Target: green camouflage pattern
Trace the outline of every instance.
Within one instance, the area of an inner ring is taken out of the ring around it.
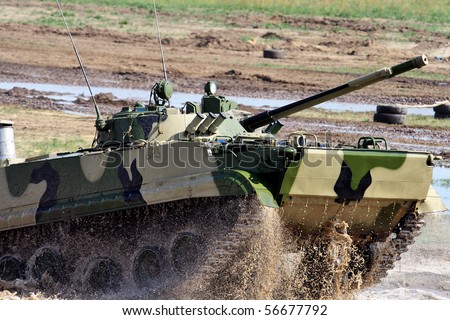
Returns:
[[[433,156],[427,153],[383,149],[374,143],[381,138],[370,138],[373,144],[358,144],[354,147],[323,147],[318,143],[306,144],[302,133],[293,133],[287,140],[274,137],[271,125],[278,120],[268,112],[253,116],[236,108],[236,103],[208,91],[199,106],[188,102],[185,110],[169,107],[159,100],[153,105],[146,106],[138,104],[132,108],[126,108],[98,126],[97,144],[94,148],[18,161],[3,161],[0,173],[0,230],[12,229],[184,199],[193,198],[256,195],[263,205],[280,209],[284,222],[305,234],[316,234],[329,220],[338,219],[347,222],[349,234],[361,236],[376,235],[385,238],[408,212],[426,212],[444,209],[438,196],[431,187]],[[392,76],[392,69],[384,69],[378,72],[358,79],[307,100],[307,107]],[[294,105],[281,108],[283,116],[306,107],[301,101]],[[416,64],[417,58],[400,65],[402,73]],[[271,129],[256,130],[270,119]]]
[[[287,223],[299,226],[306,231],[314,232],[330,219],[336,216],[349,223],[351,232],[361,233],[389,231],[408,210],[417,210],[420,203],[426,200],[431,181],[432,167],[428,153],[382,150],[317,148],[309,147],[298,148],[295,159],[287,159],[285,150],[290,146],[263,144],[245,145],[232,143],[211,145],[190,141],[175,141],[120,150],[87,152],[77,152],[10,165],[0,169],[0,178],[5,188],[1,188],[0,229],[4,230],[66,219],[193,197],[212,197],[256,194],[264,205],[283,208],[284,216]]]

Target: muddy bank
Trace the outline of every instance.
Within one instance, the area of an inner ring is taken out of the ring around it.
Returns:
[[[209,25],[208,17],[160,12],[168,77],[174,83],[175,89],[184,92],[201,92],[205,81],[211,79],[218,83],[222,94],[227,95],[294,99],[317,93],[348,81],[356,76],[384,67],[391,66],[418,55],[427,54],[430,59],[430,65],[414,75],[404,75],[342,98],[347,101],[373,103],[388,102],[429,104],[439,100],[449,99],[450,82],[446,76],[450,67],[448,47],[448,40],[444,33],[434,32],[411,25],[407,22],[341,19],[234,14],[214,18],[219,20],[216,26]],[[115,86],[148,89],[163,76],[157,39],[152,28],[138,25],[134,31],[126,31],[113,27],[109,28],[95,27],[95,21],[86,20],[87,27],[72,30],[87,72],[93,86]],[[2,44],[0,55],[0,80],[5,81],[14,81],[84,85],[77,61],[64,28],[20,24],[20,19],[13,17],[30,8],[23,8],[20,2],[6,2],[11,16],[8,23],[0,23],[0,40]],[[263,49],[282,49],[285,53],[285,59],[263,59]],[[123,15],[132,13],[136,21],[148,19],[146,10],[124,10]],[[53,3],[26,3],[36,7],[36,13],[46,6],[53,7]],[[83,18],[89,8],[78,4],[75,8]],[[275,25],[284,24],[289,27],[282,29],[265,25]]]

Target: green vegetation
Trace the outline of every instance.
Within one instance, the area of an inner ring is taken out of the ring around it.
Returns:
[[[69,152],[78,150],[81,147],[89,147],[91,142],[87,138],[76,139],[65,137],[52,138],[44,137],[37,137],[35,141],[31,141],[27,139],[20,134],[16,134],[17,130],[15,132],[16,137],[15,141],[16,145],[16,151],[17,157],[24,158],[32,157],[42,155],[55,153],[60,152]]]
[[[317,65],[290,65],[285,63],[279,62],[277,63],[263,62],[261,63],[250,65],[256,67],[262,67],[274,69],[291,70],[309,71],[325,73],[338,74],[345,74],[357,76],[364,75],[368,74],[374,71],[373,67],[371,68],[365,65],[353,67],[340,66],[332,67]],[[426,80],[443,81],[448,81],[448,75],[446,74],[431,73],[426,69],[421,70],[413,70],[406,73],[402,75],[402,77]],[[351,81],[351,78],[347,79]]]
[[[444,128],[449,129],[450,127],[450,119],[435,119],[435,118],[431,116],[415,115],[408,115],[406,119],[406,124],[411,126],[418,127],[427,127],[440,128]]]
[[[25,158],[59,152],[75,151],[82,147],[90,147],[94,133],[93,127],[87,124],[93,123],[93,119],[85,116],[78,116],[66,114],[60,111],[40,110],[35,110],[17,106],[5,105],[0,105],[0,119],[6,119],[14,121],[14,133],[17,158]]]
[[[373,118],[373,112],[356,112],[346,111],[340,112],[332,111],[320,108],[316,107],[304,110],[300,113],[289,116],[293,118],[299,117],[302,118],[310,118],[314,119],[314,118],[337,121],[335,120],[341,121],[370,122]]]
[[[393,19],[384,21],[383,25],[407,26],[409,30],[405,30],[396,41],[413,41],[417,35],[416,30],[421,30],[446,36],[450,35],[450,10],[444,10],[450,6],[450,0],[436,1],[427,0],[412,4],[406,0],[389,0],[385,1],[377,0],[338,0],[334,1],[324,0],[311,1],[307,0],[229,0],[225,1],[211,0],[169,0],[157,1],[157,7],[161,14],[167,13],[161,23],[173,26],[179,24],[181,19],[185,22],[193,23],[211,27],[217,26],[234,27],[234,22],[228,18],[233,15],[258,15],[315,16],[348,18]],[[61,4],[71,27],[83,27],[87,25],[99,28],[118,29],[128,32],[140,32],[147,33],[154,28],[153,17],[153,1],[146,0],[63,0]],[[15,9],[9,8],[10,14],[0,15],[0,23],[5,22],[46,25],[51,27],[62,28],[61,21],[55,3],[47,0],[41,7],[31,9],[24,4],[14,15],[10,13]],[[303,31],[308,29],[305,25],[283,21],[272,21],[263,18],[257,27],[275,30],[288,30]],[[337,26],[332,30],[337,33],[345,31],[343,27]],[[78,3],[86,6],[73,8]],[[31,0],[25,0],[21,3],[35,2]]]
[[[42,154],[46,154],[58,152],[75,151],[80,148],[80,139],[63,139],[65,140],[54,138],[48,138],[41,141],[37,142],[33,144],[33,152],[37,155]],[[90,142],[83,142],[84,146],[88,146]]]
[[[318,0],[314,1],[304,0],[229,0],[225,1],[219,0],[165,0],[157,2],[157,7],[161,10],[170,11],[197,12],[217,14],[221,14],[238,11],[273,14],[300,15],[357,18],[378,18],[448,23],[450,19],[450,0],[437,1],[427,0],[420,1],[398,0]],[[73,3],[92,4],[106,6],[113,6],[132,7],[144,9],[152,9],[154,2],[147,0],[65,0],[64,3]]]
[[[327,119],[335,121],[368,122],[372,122],[374,112],[360,112],[342,111],[344,112],[336,111],[331,111],[319,108],[311,108],[306,110],[305,110],[298,114],[299,115],[295,114],[289,117],[314,118]],[[438,129],[443,128],[450,129],[450,119],[436,119],[432,116],[414,115],[407,115],[406,120],[406,125],[413,127],[428,127]]]
[[[254,41],[254,36],[244,35],[240,37],[241,41],[249,42],[250,41]]]

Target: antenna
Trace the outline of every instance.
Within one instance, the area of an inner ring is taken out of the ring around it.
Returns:
[[[160,31],[157,14],[156,5],[156,0],[153,0],[154,12],[155,19],[157,30],[157,32],[159,43],[161,55],[161,59],[163,70],[164,76],[164,80],[167,81],[167,75],[164,57],[163,49],[162,44]]]
[[[74,41],[71,34],[69,27],[60,4],[58,0],[55,0],[62,18],[66,27],[68,34],[72,44],[73,48],[81,69],[83,75],[91,96],[92,101],[93,101],[97,118],[96,124],[97,130],[98,128],[103,126],[103,120],[102,118],[97,104],[91,89],[90,83],[89,82],[79,54]]]

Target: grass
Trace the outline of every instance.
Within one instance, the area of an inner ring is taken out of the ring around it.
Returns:
[[[60,111],[40,110],[31,110],[23,107],[8,105],[0,105],[0,119],[5,119],[14,121],[14,133],[17,158],[26,158],[45,154],[70,151],[74,151],[82,147],[90,147],[95,131],[92,126],[93,120],[89,117],[85,117],[66,114]]]
[[[339,74],[344,74],[353,75],[356,77],[368,74],[374,72],[374,67],[370,68],[365,65],[355,67],[339,66],[335,67],[316,65],[288,65],[280,62],[276,63],[263,62],[261,63],[250,65],[256,67],[263,67],[273,69],[291,70],[308,71],[324,73]],[[448,81],[448,74],[441,74],[430,72],[426,70],[413,70],[401,75],[402,77],[426,80],[443,81]]]
[[[408,0],[318,0],[314,1],[304,0],[229,0],[225,1],[217,0],[166,0],[157,2],[158,10],[169,11],[198,12],[218,15],[227,14],[231,12],[245,12],[275,14],[337,17],[356,18],[377,18],[403,20],[412,20],[428,22],[448,23],[450,19],[450,0],[437,1],[427,0],[412,2]],[[148,0],[64,0],[63,5],[68,3],[77,4],[93,4],[100,6],[131,7],[150,10],[153,8],[153,2]]]
[[[291,115],[292,118],[298,117],[305,118],[318,118],[327,120],[357,122],[373,122],[373,116],[374,112],[357,112],[345,111],[341,112],[331,111],[319,108],[312,108],[305,110],[298,114]],[[436,129],[450,129],[450,119],[436,119],[432,116],[414,115],[407,115],[405,125],[413,127],[428,127]]]
[[[56,138],[45,138],[44,140],[33,143],[33,151],[32,151],[35,155],[69,151],[74,151],[80,148],[80,139],[64,139],[64,140]],[[89,144],[82,143],[86,146]],[[29,152],[29,150],[26,151]]]
[[[181,20],[186,22],[208,26],[235,27],[229,18],[233,15],[264,15],[268,19],[262,19],[258,27],[276,30],[308,31],[305,25],[280,21],[271,23],[269,16],[282,14],[288,16],[316,16],[329,17],[387,19],[382,25],[393,24],[400,26],[405,26],[405,20],[409,20],[406,25],[413,29],[427,31],[446,36],[450,35],[450,10],[443,10],[446,6],[450,8],[450,0],[438,1],[421,1],[420,5],[411,5],[409,1],[403,0],[351,0],[347,1],[341,0],[319,0],[315,2],[303,0],[288,1],[284,0],[230,0],[226,1],[210,0],[166,0],[157,2],[158,11],[165,16],[160,22],[165,30],[169,30],[171,26],[178,26]],[[154,32],[153,11],[153,1],[146,0],[62,0],[62,5],[65,15],[71,27],[84,27],[88,25],[92,27],[143,33]],[[0,16],[0,22],[35,24],[48,26],[56,28],[63,28],[59,13],[54,2],[46,0],[37,8],[30,9],[25,5],[16,8],[8,6],[6,13]],[[404,41],[414,40],[416,31],[410,30],[402,34]],[[345,32],[345,28],[336,25],[333,31],[337,33]],[[83,4],[85,7],[74,7],[75,4]],[[32,0],[25,0],[21,3],[31,2],[36,3]],[[13,14],[14,9],[18,10]]]
[[[373,117],[373,112],[357,112],[345,111],[341,112],[331,111],[320,108],[316,107],[304,110],[300,113],[288,116],[294,118],[298,117],[303,118],[316,118],[323,119],[327,120],[327,119],[335,121],[337,120],[341,121],[368,122],[372,121]]]
[[[280,14],[287,15],[321,16],[326,17],[361,18],[375,18],[418,21],[424,22],[446,24],[450,21],[450,10],[446,10],[450,5],[450,0],[443,0],[439,1],[425,0],[416,3],[406,0],[328,0],[318,0],[314,1],[304,0],[229,0],[225,1],[213,0],[166,0],[157,2],[157,9],[162,12],[196,14],[211,16],[220,16],[237,13],[247,13],[274,15]],[[142,9],[152,11],[153,7],[153,2],[149,0],[62,0],[62,7],[66,8],[70,4],[80,4],[91,5],[95,7],[126,8]],[[55,8],[54,1],[41,1],[49,3],[48,8]],[[23,2],[34,2],[34,0],[24,0]]]
[[[435,119],[435,118],[431,116],[415,115],[408,115],[407,117],[406,124],[411,126],[420,127],[429,127],[436,128],[449,129],[450,127],[450,119]]]

